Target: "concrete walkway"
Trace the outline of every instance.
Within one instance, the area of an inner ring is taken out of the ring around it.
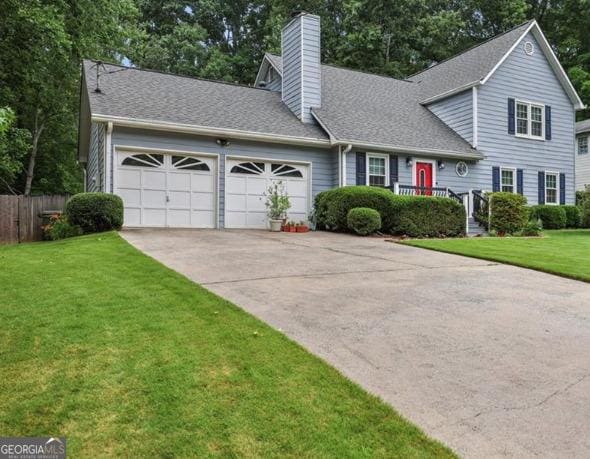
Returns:
[[[379,239],[327,233],[290,234],[255,231],[173,230],[139,230],[122,232],[125,238],[144,252],[240,306],[280,330],[340,370],[344,374],[392,405],[403,415],[465,457],[590,457],[590,284],[500,264],[402,246]]]

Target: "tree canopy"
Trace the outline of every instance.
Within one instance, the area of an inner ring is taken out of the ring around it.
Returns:
[[[186,75],[252,84],[265,51],[280,52],[280,31],[293,9],[293,2],[282,0],[247,1],[236,0],[0,0],[0,105],[10,127],[0,134],[0,192],[39,193],[72,193],[82,190],[82,172],[76,161],[80,66],[81,58],[98,59]],[[584,102],[590,105],[590,0],[392,0],[307,0],[299,3],[298,8],[320,15],[322,19],[322,60],[326,63],[397,77],[407,76],[532,18],[536,18]],[[578,114],[580,119],[590,116],[590,111]]]

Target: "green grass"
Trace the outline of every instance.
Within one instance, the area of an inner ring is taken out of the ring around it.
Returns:
[[[451,450],[428,438],[381,401],[368,394],[319,359],[237,307],[170,270],[131,247],[114,232],[60,241],[0,247],[0,433],[5,436],[67,436],[69,457],[123,456],[128,457],[218,456],[231,457],[453,457]]]
[[[584,281],[590,282],[590,230],[572,230],[544,231],[545,237],[541,238],[475,238],[416,240],[409,240],[402,243],[418,247],[506,263],[542,271]]]

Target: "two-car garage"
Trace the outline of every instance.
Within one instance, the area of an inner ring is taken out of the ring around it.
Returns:
[[[290,198],[291,204],[289,219],[298,221],[307,219],[310,202],[310,166],[305,163],[294,163],[276,160],[242,157],[227,157],[222,177],[219,173],[220,156],[183,152],[166,152],[127,149],[117,152],[113,178],[114,191],[123,198],[125,213],[124,219],[126,227],[148,227],[213,228],[220,226],[219,214],[224,215],[225,228],[267,228],[266,191],[274,181],[281,181]]]

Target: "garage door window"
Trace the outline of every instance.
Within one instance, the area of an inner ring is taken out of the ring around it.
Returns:
[[[255,175],[260,175],[264,173],[265,168],[265,164],[261,162],[243,162],[232,167],[230,173],[246,174]]]
[[[138,154],[125,157],[121,164],[129,166],[150,167],[155,168],[162,167],[164,160],[164,156],[160,154]]]
[[[294,167],[286,164],[272,163],[271,166],[271,170],[273,175],[283,177],[291,177],[302,178],[303,176],[302,172]]]
[[[208,165],[202,161],[196,158],[188,156],[172,156],[172,164],[174,168],[179,169],[188,170],[207,171],[211,171]]]

